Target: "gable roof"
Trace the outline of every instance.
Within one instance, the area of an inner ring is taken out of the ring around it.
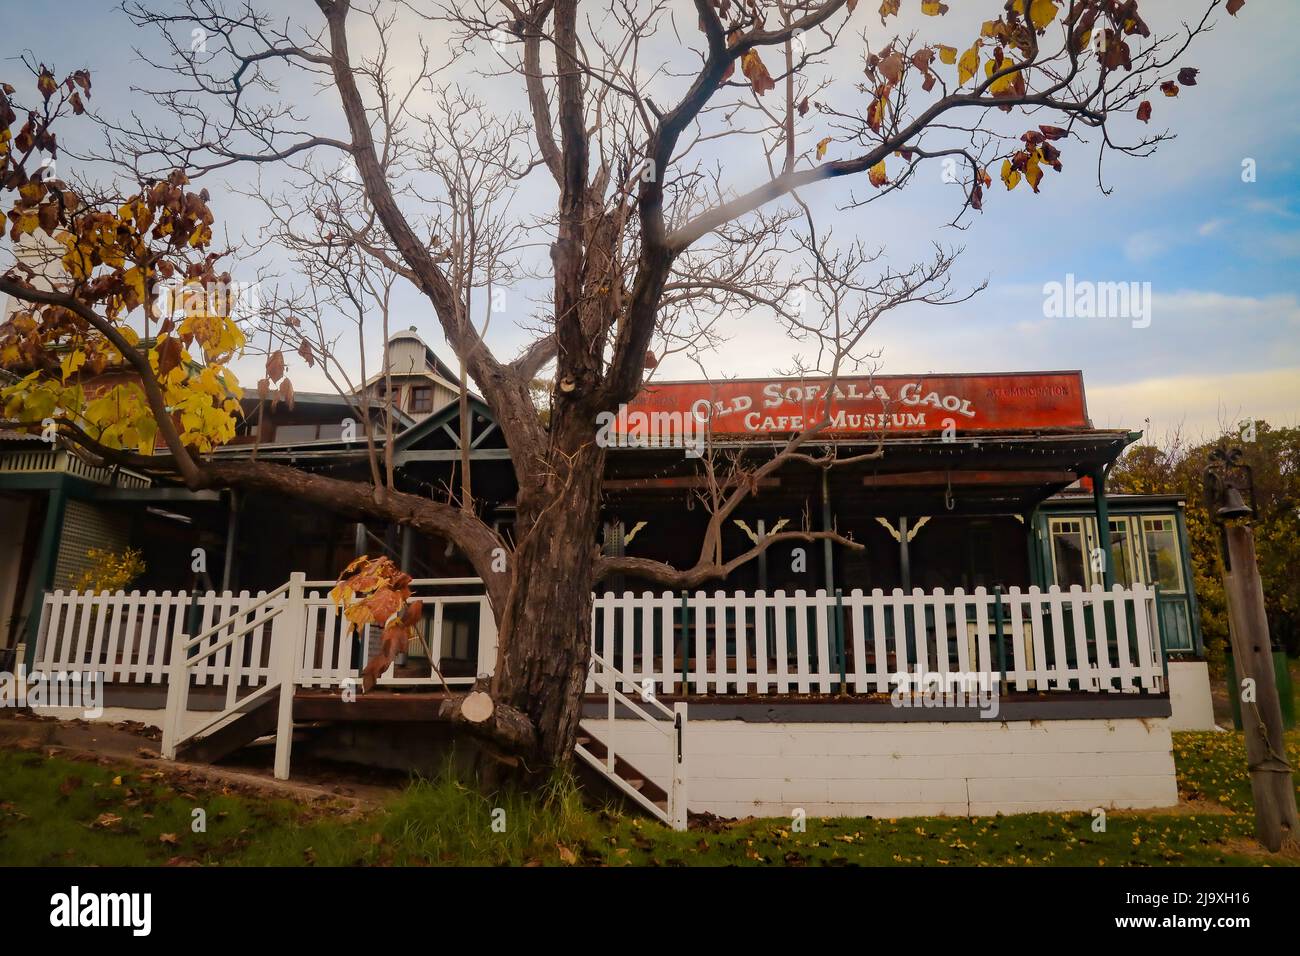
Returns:
[[[459,401],[453,401],[405,430],[397,436],[394,446],[396,451],[410,450],[428,441],[432,437],[459,419]],[[496,421],[491,411],[479,396],[469,393],[468,400],[471,416],[484,419],[484,426],[477,430],[477,438],[486,438],[487,429],[495,428]]]

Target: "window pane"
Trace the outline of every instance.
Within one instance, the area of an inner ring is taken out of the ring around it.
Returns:
[[[1143,519],[1146,556],[1153,584],[1159,584],[1164,591],[1179,592],[1184,591],[1181,562],[1174,519],[1170,517],[1149,517]]]
[[[1052,521],[1051,532],[1055,569],[1056,584],[1064,589],[1076,584],[1087,587],[1085,572],[1085,553],[1082,530],[1082,523],[1078,521]]]
[[[1193,651],[1193,643],[1189,621],[1186,601],[1167,601],[1161,600],[1161,611],[1166,647],[1169,651]]]
[[[1115,583],[1128,588],[1134,583],[1134,579],[1129,539],[1130,525],[1126,519],[1110,519],[1109,524],[1111,535],[1111,557]]]

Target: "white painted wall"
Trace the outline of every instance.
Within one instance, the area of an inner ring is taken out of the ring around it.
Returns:
[[[1206,662],[1201,661],[1171,662],[1169,666],[1169,687],[1172,712],[1169,722],[1170,730],[1217,730],[1213,711],[1208,666]]]
[[[814,816],[990,815],[996,813],[1163,807],[1178,803],[1169,722],[1163,718],[1107,720],[987,721],[932,723],[747,723],[739,721],[689,721],[686,742],[689,809],[732,817],[789,815],[797,806]],[[616,720],[614,734],[616,751],[657,783],[669,781],[668,739],[642,720]],[[582,722],[602,741],[609,735],[608,723],[598,718]]]

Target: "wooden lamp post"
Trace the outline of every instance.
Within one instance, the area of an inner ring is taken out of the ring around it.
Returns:
[[[1230,638],[1239,686],[1230,691],[1239,695],[1256,820],[1256,837],[1271,852],[1300,847],[1300,830],[1290,764],[1286,759],[1282,714],[1273,668],[1269,630],[1252,529],[1247,522],[1255,512],[1253,480],[1250,467],[1244,463],[1242,449],[1221,444],[1212,454],[1204,475],[1205,498],[1211,517],[1220,526],[1225,590],[1228,605]]]

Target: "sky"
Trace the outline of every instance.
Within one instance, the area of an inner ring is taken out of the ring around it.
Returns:
[[[957,287],[989,286],[965,304],[941,308],[919,306],[892,314],[875,327],[871,344],[883,373],[1083,369],[1090,415],[1097,427],[1130,427],[1158,437],[1176,430],[1205,439],[1245,418],[1264,418],[1278,425],[1300,425],[1300,112],[1294,44],[1300,29],[1300,5],[1291,0],[1250,0],[1236,19],[1219,12],[1215,29],[1175,64],[1199,68],[1198,82],[1175,99],[1157,98],[1152,128],[1169,128],[1178,136],[1147,159],[1108,155],[1103,172],[1109,195],[1098,190],[1095,146],[1064,143],[1062,173],[1047,172],[1038,196],[1023,186],[1008,194],[995,176],[983,209],[960,231],[947,227],[960,196],[933,171],[885,200],[857,210],[843,208],[848,194],[837,184],[823,184],[803,194],[840,238],[859,237],[886,250],[889,263],[903,266],[934,242],[965,247],[953,273]],[[18,56],[23,50],[54,64],[57,76],[84,65],[93,72],[93,108],[111,117],[149,108],[131,88],[159,81],[131,49],[149,42],[111,3],[73,0],[60,5],[60,29],[51,32],[48,11],[39,5],[0,0],[0,79],[23,82]],[[776,324],[738,315],[723,324],[729,340],[705,365],[711,376],[765,376],[788,366],[800,347]],[[1072,282],[1129,283],[1150,291],[1149,309],[1140,319],[1051,315],[1044,287]],[[906,0],[902,28],[929,30],[937,40],[974,36],[978,22],[1002,7],[996,0],[952,0],[950,17],[926,23]],[[252,171],[238,168],[208,185],[227,232],[253,236],[260,225],[256,205],[231,191],[254,183]],[[445,360],[452,360],[428,305],[409,287],[398,291],[396,325],[414,326]],[[285,85],[327,132],[340,126],[334,91]],[[516,79],[466,75],[460,80],[491,104],[519,104]],[[1143,0],[1146,20],[1166,29],[1201,5],[1195,0]],[[516,321],[496,321],[488,339],[501,357],[509,358],[529,337]],[[726,168],[740,189],[757,184],[762,169],[739,156]],[[858,6],[856,25],[878,44],[887,38],[869,1]],[[671,358],[656,374],[658,378],[699,378],[699,368]],[[860,71],[862,42],[850,39],[835,70]],[[271,7],[310,22],[317,16],[313,4],[273,0]],[[298,390],[327,387],[307,369],[292,370]],[[670,78],[657,79],[657,101],[671,102],[675,88]],[[257,377],[257,369],[239,369],[244,380]]]

